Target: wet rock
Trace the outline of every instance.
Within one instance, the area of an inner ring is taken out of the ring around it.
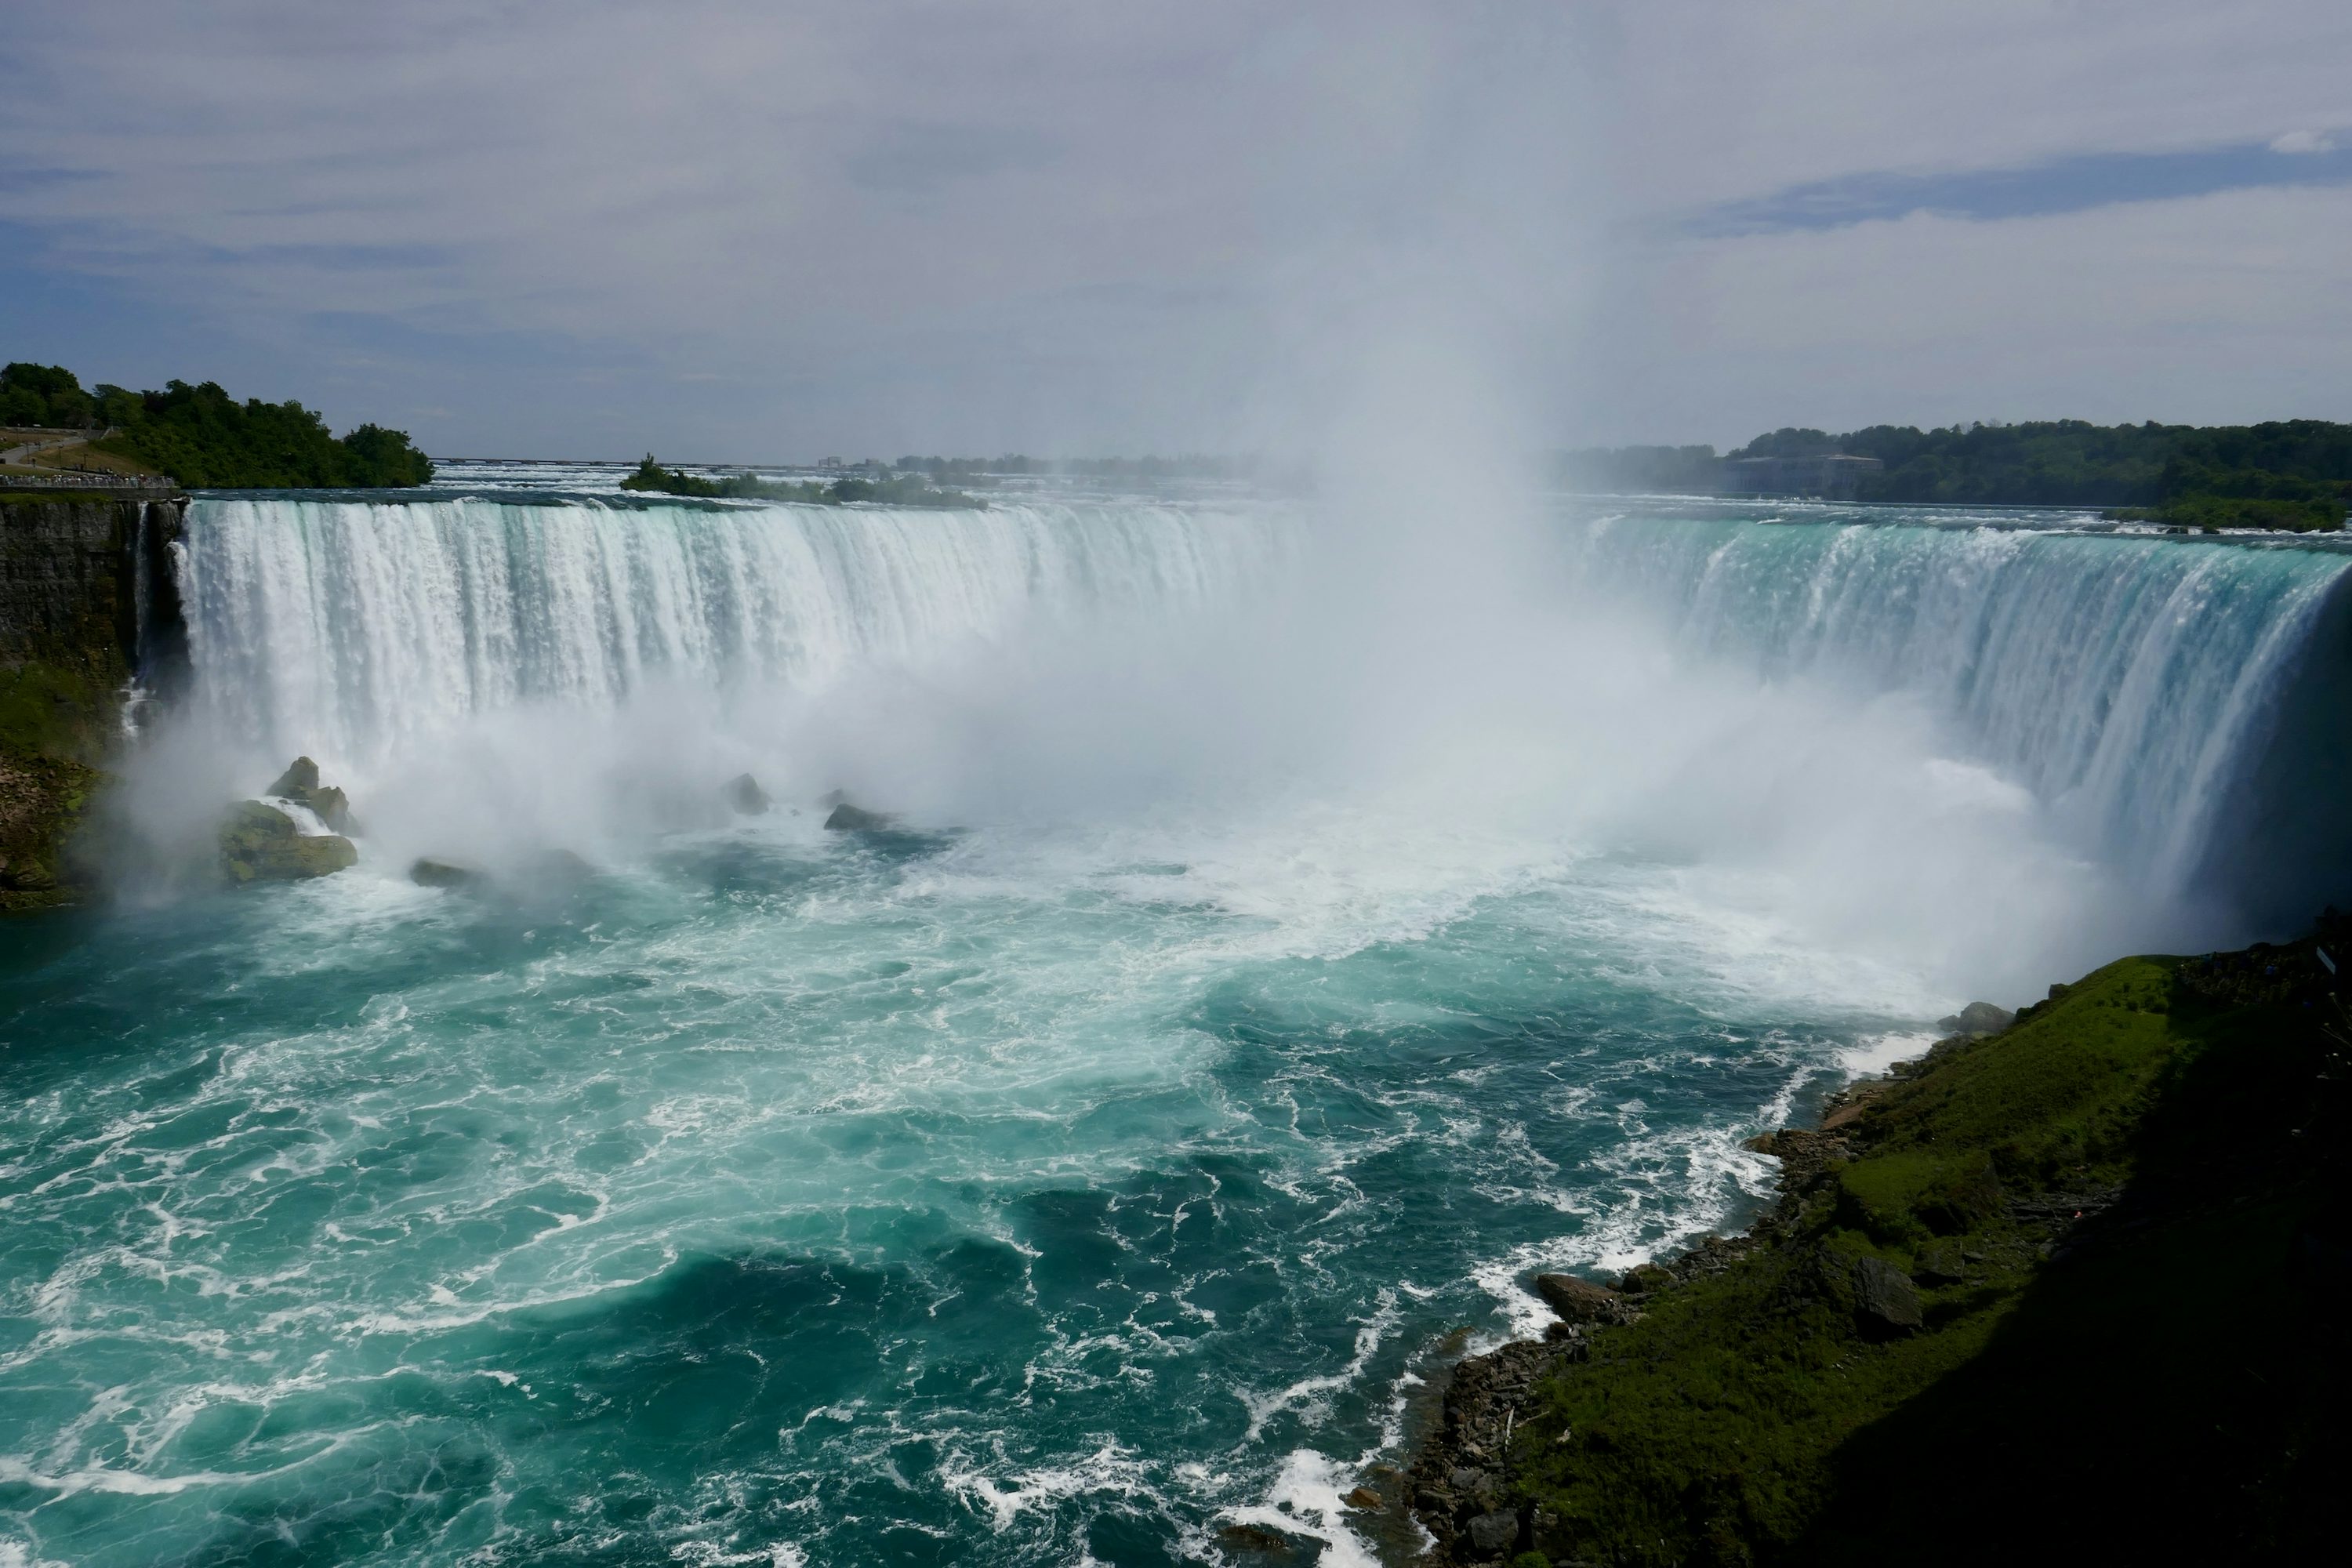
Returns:
[[[827,831],[870,831],[888,828],[894,820],[890,816],[860,808],[845,801],[835,805],[823,825]]]
[[[1318,1546],[1301,1542],[1285,1532],[1253,1523],[1234,1523],[1217,1531],[1217,1539],[1220,1544],[1249,1560],[1286,1563],[1310,1561],[1318,1554]]]
[[[1536,1276],[1533,1283],[1537,1291],[1560,1319],[1571,1323],[1610,1320],[1615,1315],[1618,1303],[1616,1291],[1565,1273],[1546,1273]]]
[[[298,757],[267,790],[266,794],[282,798],[299,800],[320,786],[320,775],[317,763],[306,755]]]
[[[594,874],[593,866],[572,851],[560,848],[538,852],[518,862],[504,863],[496,872],[467,863],[434,858],[421,858],[410,866],[410,880],[421,886],[479,892],[495,891],[503,898],[527,900],[566,894]]]
[[[1923,1324],[1921,1306],[1912,1279],[1892,1265],[1875,1256],[1864,1256],[1855,1260],[1853,1276],[1853,1308],[1857,1327],[1871,1337],[1890,1338],[1917,1331]]]
[[[739,815],[758,816],[768,814],[772,803],[771,798],[751,773],[745,772],[722,787],[722,795],[730,807]]]
[[[257,880],[301,879],[333,874],[356,863],[356,849],[349,838],[335,835],[303,835],[287,814],[261,801],[247,801],[234,806],[217,833],[222,869],[226,879],[239,885]]]
[[[1385,1506],[1384,1501],[1380,1493],[1368,1487],[1360,1486],[1349,1492],[1343,1500],[1349,1508],[1364,1511],[1378,1511]]]
[[[1466,1533],[1473,1554],[1479,1557],[1498,1557],[1517,1543],[1519,1521],[1515,1511],[1495,1510],[1477,1515],[1469,1521]]]
[[[354,835],[360,830],[351,814],[345,792],[338,786],[322,786],[317,763],[307,756],[300,756],[263,793],[267,795],[287,800],[311,810],[331,832],[340,835]]]
[[[409,880],[419,886],[447,889],[470,889],[486,885],[488,877],[479,868],[464,864],[430,858],[420,858],[412,864],[409,872]]]

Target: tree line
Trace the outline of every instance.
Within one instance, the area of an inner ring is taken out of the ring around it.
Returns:
[[[70,370],[14,362],[0,369],[0,426],[107,431],[91,447],[146,465],[190,487],[239,489],[315,488],[404,488],[430,482],[434,466],[404,432],[367,423],[337,438],[320,416],[295,402],[236,401],[218,384],[170,381],[163,391],[134,392],[105,384],[85,390]]]
[[[1856,500],[1888,503],[2065,506],[2125,510],[2196,526],[2338,527],[2352,499],[2352,425],[2309,419],[2211,427],[2147,423],[2104,427],[2080,419],[2011,424],[1978,423],[1930,429],[1881,425],[1840,434],[1794,427],[1775,430],[1718,458],[1711,447],[1630,447],[1561,453],[1557,470],[1563,482],[1596,489],[1708,492],[1725,488],[1726,465],[1750,458],[1802,458],[1834,453],[1877,458],[1884,468],[1861,479]]]

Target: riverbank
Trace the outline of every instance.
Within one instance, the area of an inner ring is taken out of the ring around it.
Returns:
[[[2352,1279],[2345,1204],[2345,1014],[2328,963],[2352,931],[2333,921],[2314,939],[2199,958],[2129,957],[2062,987],[2000,1034],[1947,1039],[1922,1062],[1835,1097],[1818,1128],[1784,1130],[1757,1142],[1785,1168],[1780,1202],[1745,1237],[1708,1241],[1607,1286],[1550,1275],[1539,1282],[1560,1316],[1543,1342],[1517,1342],[1460,1364],[1403,1485],[1441,1563],[1601,1563],[1988,1560],[1998,1555],[2189,1553],[2232,1561],[2317,1553],[2347,1445],[2334,1414],[2347,1391],[2344,1291]]]

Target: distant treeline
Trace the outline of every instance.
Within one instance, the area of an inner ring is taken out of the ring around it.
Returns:
[[[408,487],[430,482],[434,466],[404,432],[366,423],[338,439],[319,415],[296,403],[236,402],[217,384],[170,381],[163,391],[133,392],[106,384],[85,391],[71,371],[16,362],[0,369],[0,426],[113,431],[91,447],[153,468],[187,486],[236,489]]]
[[[2066,420],[2014,424],[1975,424],[1931,429],[1883,425],[1837,435],[1813,429],[1782,428],[1718,458],[1709,447],[1635,447],[1561,453],[1558,474],[1564,483],[1596,489],[1713,492],[1732,487],[1727,465],[1754,458],[1802,458],[1835,453],[1875,458],[1885,467],[1860,479],[1855,498],[1864,501],[2143,509],[2160,515],[2195,501],[2262,503],[2221,511],[2271,519],[2267,526],[2339,525],[2352,499],[2352,425],[2306,419],[2216,428],[2147,423],[2110,427]]]
[[[701,498],[764,500],[824,505],[866,501],[897,506],[965,509],[982,507],[986,503],[962,491],[934,487],[917,472],[894,475],[884,472],[869,478],[860,473],[828,481],[767,480],[746,471],[711,479],[661,466],[650,453],[621,484],[623,489]]]
[[[995,476],[1071,476],[1116,479],[1236,479],[1254,476],[1260,466],[1258,459],[1199,454],[1161,457],[1049,459],[1006,453],[992,458],[903,456],[891,465],[866,463],[858,468],[887,468],[899,474],[920,474],[935,481],[975,482]]]

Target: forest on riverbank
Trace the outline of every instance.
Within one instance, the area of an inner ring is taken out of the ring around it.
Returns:
[[[0,371],[0,427],[87,433],[86,447],[170,477],[187,487],[235,489],[329,488],[407,488],[430,482],[434,466],[404,432],[368,423],[336,437],[320,415],[296,402],[236,401],[218,384],[170,381],[162,391],[134,392],[105,383],[86,390],[66,368],[13,362]]]
[[[1883,425],[1841,433],[1790,426],[1763,435],[1725,455],[1707,446],[1598,447],[1558,454],[1554,471],[1563,483],[1595,489],[1711,493],[1735,489],[1729,466],[1755,458],[1805,458],[1834,454],[1875,459],[1881,467],[1858,478],[1853,500],[1883,503],[2054,506],[2138,510],[2157,520],[2185,526],[2337,527],[2352,500],[2352,424],[2303,419],[2225,427],[2147,424],[2102,426],[2080,419],[2010,424],[1977,423],[1929,429]]]

